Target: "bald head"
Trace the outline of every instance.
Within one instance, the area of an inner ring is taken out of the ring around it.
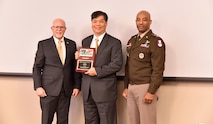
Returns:
[[[149,12],[144,10],[143,10],[139,12],[138,11],[137,17],[141,15],[145,15],[149,20],[151,20],[151,16]]]

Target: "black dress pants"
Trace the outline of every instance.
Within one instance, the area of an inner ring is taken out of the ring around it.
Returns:
[[[89,97],[87,101],[84,101],[84,108],[85,120],[85,124],[117,124],[117,120],[116,105],[116,101],[109,101],[99,102],[95,102],[92,96],[91,91],[89,94]]]
[[[41,98],[40,97],[40,101],[42,112],[42,124],[52,124],[53,118],[54,118],[54,114],[56,113],[57,119],[57,124],[68,124],[68,117],[70,104],[71,96],[66,96],[63,89],[62,89],[59,95],[60,96],[48,96]]]

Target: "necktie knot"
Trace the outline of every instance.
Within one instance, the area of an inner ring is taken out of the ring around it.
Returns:
[[[62,41],[60,40],[58,40],[59,45],[61,45]]]

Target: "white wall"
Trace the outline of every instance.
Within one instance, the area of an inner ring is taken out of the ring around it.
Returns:
[[[213,110],[213,89],[213,82],[207,82],[209,83],[201,82],[167,82],[161,86],[159,93],[160,98],[158,104],[158,124],[198,124],[198,122],[203,122],[206,124],[213,124],[213,118],[212,120]],[[11,77],[0,77],[0,124],[39,124],[41,117],[41,112],[39,104],[39,99],[33,90],[33,83],[31,78]],[[69,124],[84,124],[83,106],[82,102],[82,98],[81,93],[76,99],[72,99],[70,111],[70,120]],[[127,121],[126,105],[126,101],[121,95],[123,86],[123,82],[121,80],[118,84],[118,88],[119,94],[117,105],[118,115],[118,124],[132,124]]]
[[[37,0],[0,0],[0,45],[0,66],[0,72],[23,73],[31,73],[36,49],[38,41],[51,36],[50,26],[54,18],[61,17],[67,22],[67,29],[66,36],[76,41],[79,47],[83,38],[91,34],[92,34],[90,16],[93,11],[100,10],[105,11],[109,17],[107,32],[121,40],[123,45],[124,55],[125,56],[126,43],[130,37],[137,33],[135,22],[135,17],[138,12],[143,9],[148,10],[150,13],[153,21],[151,27],[155,33],[163,38],[166,44],[166,57],[165,76],[178,77],[213,77],[213,65],[208,63],[213,63],[213,57],[211,57],[213,43],[212,41],[213,37],[212,33],[213,21],[213,0],[101,0]],[[124,68],[118,74],[124,76]]]

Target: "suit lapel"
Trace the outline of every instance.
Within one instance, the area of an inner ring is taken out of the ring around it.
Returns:
[[[90,48],[91,43],[93,38],[93,36],[90,36],[88,39],[88,41],[84,43],[83,47],[88,48]]]
[[[63,67],[63,65],[60,59],[57,49],[57,47],[53,38],[52,36],[50,39],[50,47],[49,45],[50,49],[51,51],[52,49],[52,54],[57,55],[57,58],[56,58],[58,62],[58,63],[61,67],[61,64]]]
[[[65,65],[67,61],[67,57],[71,55],[70,54],[68,51],[70,51],[71,48],[69,46],[70,42],[66,40],[68,39],[64,38],[65,46],[66,52],[66,56],[64,64]]]
[[[109,39],[108,34],[105,34],[101,42],[101,43],[98,48],[97,57],[99,54],[100,56],[106,46],[108,42],[108,37]]]
[[[50,41],[51,43],[49,47],[51,48],[49,49],[53,51],[53,54],[57,55],[59,57],[57,57],[60,61],[59,53],[58,55],[57,47],[54,41],[53,37],[51,37]]]

